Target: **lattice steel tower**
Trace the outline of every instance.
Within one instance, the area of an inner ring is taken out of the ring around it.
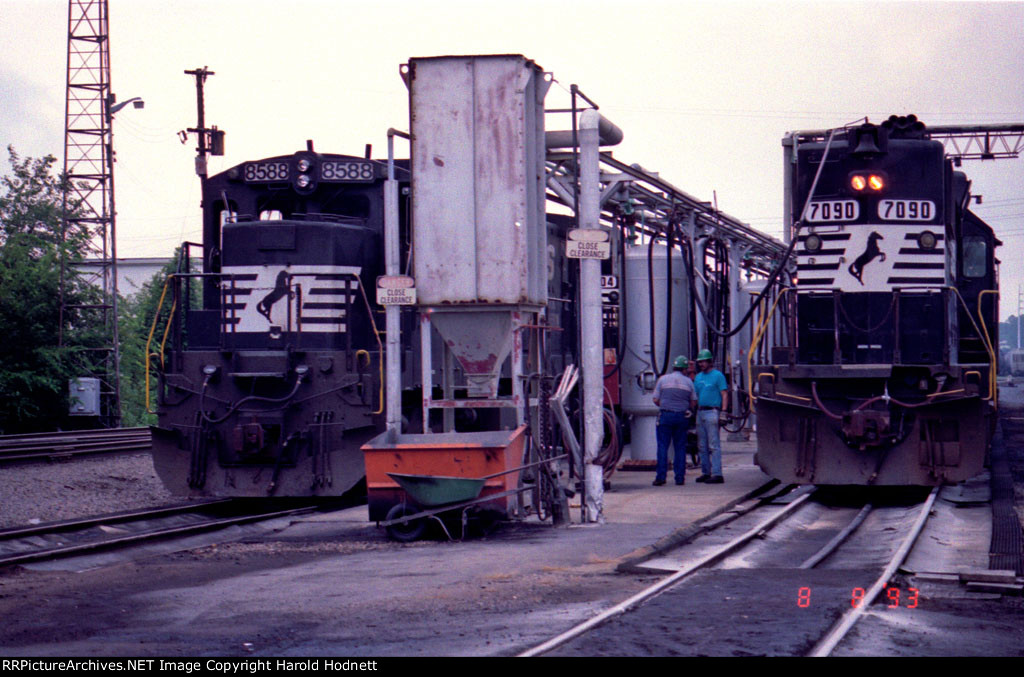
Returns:
[[[101,303],[87,305],[66,303],[66,255],[62,254],[61,281],[61,342],[65,343],[64,328],[70,322],[94,320],[104,331],[98,343],[81,352],[80,376],[98,378],[100,383],[100,423],[108,427],[120,426],[119,348],[116,244],[112,134],[111,125],[115,99],[111,91],[108,10],[108,0],[68,0],[68,25],[64,168],[67,184],[64,195],[62,237],[66,239],[69,233],[87,231],[90,237],[90,253],[96,265],[89,281],[102,291]]]

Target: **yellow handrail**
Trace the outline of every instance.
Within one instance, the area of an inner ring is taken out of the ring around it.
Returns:
[[[154,333],[158,322],[168,286],[174,276],[173,274],[168,276],[165,280],[157,307],[155,311],[152,325],[147,340],[144,356],[145,380],[145,390],[146,394],[145,401],[147,413],[157,413],[150,406],[150,366],[151,358],[150,349]],[[167,330],[165,330],[160,354],[161,368],[164,366],[163,356],[164,352],[163,348],[166,342]],[[170,326],[170,320],[174,312],[174,304],[172,304],[171,314],[168,320],[168,330]]]
[[[384,349],[376,323],[373,316],[373,312],[369,303],[360,275],[356,273],[358,284],[378,346],[379,353],[379,380],[380,384],[379,395],[379,406],[378,410],[373,412],[374,416],[383,413],[385,407],[384,386]],[[357,352],[357,359],[359,352],[365,352],[369,355],[368,351],[361,350]]]
[[[753,391],[752,358],[756,351],[761,339],[766,332],[767,328],[779,302],[786,292],[796,291],[796,287],[788,287],[781,290],[776,297],[769,312],[762,316],[761,320],[756,328],[751,344],[747,354],[747,371],[748,375],[747,384],[749,401],[752,407],[754,402]]]
[[[996,396],[995,393],[995,382],[994,373],[995,357],[988,336],[986,327],[984,333],[975,320],[962,296],[956,287],[950,286],[945,288],[952,290],[955,294],[979,336],[982,339],[989,357],[990,364],[989,392],[987,397],[981,398],[984,400],[994,400]],[[980,308],[980,296],[979,298],[979,310]]]
[[[990,359],[990,372],[989,376],[990,388],[994,405],[998,406],[998,395],[997,378],[998,364],[994,348],[992,344],[991,338],[988,332],[981,306],[983,297],[987,294],[995,294],[995,303],[998,304],[999,294],[999,290],[982,290],[979,295],[978,300],[978,317],[984,332],[985,343]]]

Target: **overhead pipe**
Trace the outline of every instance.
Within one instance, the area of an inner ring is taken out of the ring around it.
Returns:
[[[613,146],[619,144],[623,139],[623,133],[620,128],[603,116],[598,113],[597,118],[598,141],[600,146]],[[574,139],[574,132],[570,130],[545,132],[545,145],[547,149],[572,148],[580,145],[578,139]]]

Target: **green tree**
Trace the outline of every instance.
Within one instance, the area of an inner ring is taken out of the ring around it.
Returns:
[[[171,301],[171,290],[164,296],[164,286],[169,275],[177,272],[180,248],[163,268],[157,273],[133,296],[120,302],[119,307],[120,323],[119,327],[121,363],[121,395],[122,425],[127,426],[151,425],[156,423],[156,416],[147,412],[146,385],[146,345],[152,332],[153,338],[149,353],[159,353],[161,341],[170,315]],[[150,394],[148,406],[155,411],[156,403],[156,378],[155,371],[150,375]],[[157,318],[156,327],[153,319]],[[163,295],[162,308],[160,301]]]
[[[88,247],[89,233],[83,226],[61,236],[64,183],[53,174],[54,157],[22,158],[9,146],[10,173],[0,180],[0,345],[0,430],[7,433],[50,430],[67,424],[68,399],[67,384],[70,377],[80,375],[72,365],[91,360],[89,347],[96,344],[98,332],[91,317],[72,313],[66,319],[65,347],[59,347],[61,259],[66,258],[65,301],[68,305],[95,303],[97,294],[70,265],[83,259]]]

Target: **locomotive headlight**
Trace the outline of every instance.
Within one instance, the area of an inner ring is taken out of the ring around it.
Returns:
[[[927,230],[918,235],[918,244],[921,249],[934,249],[937,243],[937,239],[935,234]]]
[[[810,234],[805,241],[805,250],[808,252],[816,252],[820,250],[822,246],[822,240],[820,236],[816,234]]]
[[[303,189],[308,188],[311,184],[311,178],[306,174],[301,174],[296,178],[296,183],[298,187]]]
[[[305,158],[301,158],[297,163],[297,167],[300,172],[307,172],[311,166],[311,162]]]
[[[886,186],[886,180],[884,174],[852,174],[849,179],[850,187],[856,192],[870,191],[875,192],[881,192]]]

